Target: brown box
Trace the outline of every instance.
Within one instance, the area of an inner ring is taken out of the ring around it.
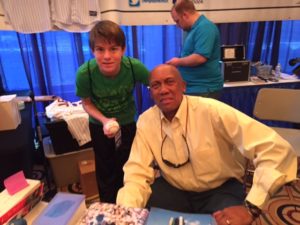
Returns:
[[[95,171],[95,161],[93,160],[84,160],[79,162],[80,181],[83,192],[85,194],[86,198],[92,197],[98,195],[98,191],[96,178]]]
[[[16,95],[2,95],[4,96],[0,96],[0,119],[1,117],[0,126],[0,131],[11,130],[16,129],[19,125],[21,122],[21,118],[20,113],[18,108],[18,104],[16,99]]]

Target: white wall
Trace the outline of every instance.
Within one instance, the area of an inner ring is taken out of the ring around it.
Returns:
[[[216,23],[240,22],[255,21],[291,20],[300,20],[300,0],[194,0],[196,8]],[[99,0],[100,4],[100,11],[103,19],[109,19],[123,25],[155,25],[174,24],[170,15],[170,10],[172,6],[172,0]],[[8,25],[4,23],[4,13],[0,5],[0,30],[13,29]]]

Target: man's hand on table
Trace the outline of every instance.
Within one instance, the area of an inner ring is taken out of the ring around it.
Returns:
[[[248,209],[244,206],[240,205],[242,206],[234,206],[226,208],[217,212],[213,213],[213,217],[214,217],[217,223],[217,225],[250,225],[254,220],[253,218],[248,211]]]

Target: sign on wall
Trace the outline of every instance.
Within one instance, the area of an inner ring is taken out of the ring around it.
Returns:
[[[300,19],[300,0],[193,0],[197,10],[204,14],[209,18],[216,23],[240,22],[255,21],[291,20],[296,20]],[[124,25],[151,25],[174,24],[170,15],[170,10],[173,4],[173,0],[109,0],[111,1],[104,0],[100,0],[100,3],[102,18],[109,19]]]
[[[193,0],[197,10],[205,15],[215,23],[245,22],[256,21],[292,20],[300,20],[300,0]],[[171,9],[173,4],[173,0],[99,0],[99,9],[94,9],[101,13],[101,18],[111,20],[123,25],[161,25],[174,24],[170,14]],[[0,3],[0,30],[13,29],[10,25],[5,22],[3,10]]]

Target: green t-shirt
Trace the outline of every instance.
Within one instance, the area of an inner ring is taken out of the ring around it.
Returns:
[[[115,117],[120,124],[122,125],[134,122],[134,117],[136,113],[136,110],[133,93],[134,89],[134,83],[139,82],[148,85],[149,70],[138,60],[130,57],[134,74],[132,72],[130,63],[128,57],[123,57],[121,63],[121,68],[119,73],[116,77],[112,78],[105,77],[100,71],[95,59],[93,59],[79,67],[76,77],[76,95],[82,98],[90,98],[99,111],[108,118]],[[102,123],[90,116],[90,122],[100,124]],[[88,71],[88,62],[89,64],[90,75]]]

